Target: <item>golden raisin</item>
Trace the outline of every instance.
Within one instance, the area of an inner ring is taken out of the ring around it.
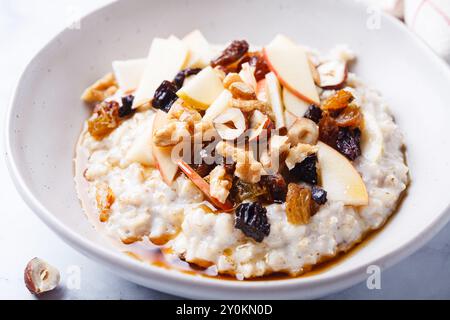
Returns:
[[[343,90],[339,90],[336,94],[330,97],[324,101],[321,108],[324,110],[328,110],[332,111],[339,110],[346,108],[349,104],[354,98],[352,94],[350,92]]]
[[[113,192],[110,187],[106,184],[102,183],[97,185],[96,192],[96,197],[97,207],[99,211],[99,220],[102,222],[106,222],[109,218],[110,211],[111,207],[115,200],[115,196]]]
[[[310,188],[300,186],[300,185],[293,183],[289,183],[288,187],[288,191],[286,197],[286,209],[287,219],[289,223],[297,225],[305,224],[309,223],[310,218],[311,214],[312,204],[312,197]]]
[[[89,119],[88,124],[88,130],[95,140],[101,140],[112,132],[116,128],[120,125],[119,108],[119,104],[115,101],[109,101],[107,102],[102,102],[96,105],[94,109],[93,116]]]
[[[354,104],[349,104],[345,109],[341,111],[337,117],[335,118],[336,124],[340,127],[359,127],[361,124],[363,118],[359,107]]]

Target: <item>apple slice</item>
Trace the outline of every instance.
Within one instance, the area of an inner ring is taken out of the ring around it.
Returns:
[[[199,110],[205,110],[214,102],[224,89],[219,73],[209,66],[200,71],[191,81],[178,90],[177,95],[187,103]]]
[[[143,73],[146,65],[146,59],[131,59],[133,60],[113,61],[112,66],[114,73],[116,79],[118,84],[121,91],[125,93],[129,93],[133,91],[138,87]]]
[[[220,202],[217,198],[211,196],[210,191],[210,186],[197,172],[193,170],[191,166],[187,164],[184,160],[180,159],[177,162],[178,167],[182,170],[191,181],[202,191],[213,205],[217,208],[225,211],[229,211],[233,209],[233,204],[227,200],[225,203]]]
[[[297,117],[304,117],[305,112],[309,109],[309,104],[296,96],[287,89],[285,88],[284,87],[282,92],[285,109]]]
[[[153,113],[149,118],[144,121],[137,129],[137,134],[135,138],[127,152],[125,157],[127,161],[140,163],[145,166],[155,166],[156,164],[153,153],[152,141],[153,133],[153,124],[155,116]]]
[[[284,113],[280,90],[281,90],[279,82],[276,76],[273,72],[268,72],[265,77],[267,88],[268,101],[270,102],[272,110],[274,114],[275,118],[275,128],[277,129],[285,127]]]
[[[155,162],[165,183],[170,186],[173,182],[178,170],[178,166],[172,159],[172,151],[173,147],[160,147],[155,145],[153,139],[153,133],[152,136],[152,149]],[[161,128],[168,122],[166,113],[158,109],[154,117],[153,126],[153,132]]]
[[[246,128],[246,124],[245,117],[241,110],[237,108],[228,108],[221,114],[213,120],[214,126],[218,133],[221,138],[225,140],[232,140],[236,139],[243,134]]]
[[[268,138],[269,134],[269,130],[273,129],[273,124],[269,117],[258,110],[255,110],[252,115],[251,119],[250,120],[250,128],[251,128],[248,133],[249,139],[250,142],[255,140],[259,140],[260,137],[262,133],[266,130],[266,134],[265,138]]]
[[[360,206],[368,204],[368,194],[364,183],[360,175],[353,166],[351,162],[336,150],[320,141],[317,145],[319,149],[317,155],[320,168],[320,177],[322,187],[326,190],[328,199],[334,201],[341,201],[346,205]]]
[[[242,68],[240,72],[239,73],[240,78],[241,76],[242,81],[248,85],[256,92],[257,88],[257,83],[256,79],[254,75],[255,69],[255,67],[250,66],[248,62],[242,64]]]
[[[143,73],[138,87],[135,93],[135,97],[133,103],[133,108],[137,108],[151,101],[153,98],[155,91],[163,80],[172,80],[180,70],[184,67],[188,57],[188,50],[185,44],[180,40],[172,36],[171,38],[167,39],[156,38],[153,40]]]
[[[363,110],[364,124],[362,131],[361,138],[361,142],[362,156],[369,160],[373,162],[377,162],[381,156],[383,152],[384,145],[382,132],[374,116],[368,112]]]
[[[219,116],[221,114],[226,110],[232,106],[232,96],[231,92],[227,90],[223,90],[221,94],[218,97],[205,112],[205,113],[202,119],[205,121],[211,121],[215,118]]]
[[[186,67],[195,68],[204,68],[209,65],[211,60],[213,56],[212,51],[208,42],[199,30],[194,30],[183,38],[182,41],[185,43],[189,50],[189,58]]]
[[[264,56],[270,69],[275,73],[282,85],[289,89],[294,94],[308,103],[320,105],[320,101],[316,87],[313,79],[307,54],[303,48],[297,45],[285,36],[278,35],[270,44],[263,49]]]
[[[292,127],[292,126],[299,117],[298,117],[289,111],[287,110],[285,110],[284,115],[286,124],[286,128],[288,129]]]
[[[346,80],[348,75],[347,64],[345,61],[337,60],[330,60],[318,66],[317,71],[319,73],[320,83],[320,87],[324,89],[338,89],[342,87]]]
[[[257,82],[256,95],[258,100],[266,102],[268,101],[267,90],[267,86],[266,79],[261,79],[261,80]]]

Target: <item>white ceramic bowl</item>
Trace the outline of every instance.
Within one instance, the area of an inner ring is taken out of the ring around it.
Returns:
[[[377,17],[352,1],[263,1],[259,0],[195,1],[148,1],[128,0],[111,4],[92,13],[81,20],[81,30],[65,30],[45,46],[28,65],[17,86],[9,111],[6,132],[7,159],[17,187],[26,202],[47,225],[72,246],[124,277],[142,285],[177,295],[194,298],[313,298],[345,288],[365,278],[367,265],[376,264],[383,268],[389,266],[410,254],[421,246],[443,227],[449,218],[450,162],[450,140],[448,136],[448,122],[450,118],[450,73],[448,67],[397,21],[384,15],[380,17],[380,28],[375,30],[366,27],[369,18],[376,22]],[[348,43],[359,55],[354,71],[367,82],[377,87],[386,98],[406,138],[408,158],[412,180],[408,194],[401,207],[384,230],[357,252],[324,273],[302,278],[272,281],[240,282],[196,277],[139,263],[116,251],[92,229],[82,212],[74,190],[72,161],[75,143],[89,111],[78,98],[86,86],[110,70],[112,60],[145,56],[153,37],[174,34],[181,36],[196,28],[201,29],[210,41],[219,43],[241,37],[257,44],[265,44],[277,33],[284,33],[300,42],[325,51],[338,43]]]

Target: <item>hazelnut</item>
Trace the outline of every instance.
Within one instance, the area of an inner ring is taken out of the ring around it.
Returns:
[[[30,292],[36,295],[53,290],[57,287],[60,281],[60,274],[58,270],[54,267],[50,265],[42,259],[36,257],[29,261],[24,272],[24,280],[26,286]]]

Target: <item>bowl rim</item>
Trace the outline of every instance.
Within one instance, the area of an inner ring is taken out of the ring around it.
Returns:
[[[450,202],[437,218],[408,242],[398,248],[379,257],[365,262],[358,267],[348,269],[332,276],[322,273],[316,276],[291,278],[275,280],[247,281],[231,281],[220,279],[186,274],[182,272],[169,270],[130,259],[119,251],[115,252],[96,245],[75,232],[58,220],[33,194],[19,168],[13,152],[13,134],[12,129],[14,118],[14,111],[24,76],[41,56],[45,56],[45,51],[67,30],[63,29],[58,32],[39,49],[20,72],[20,78],[16,82],[7,109],[4,129],[5,157],[9,173],[16,188],[22,198],[29,208],[52,230],[67,243],[89,257],[115,268],[140,275],[161,283],[187,286],[194,285],[208,289],[223,289],[231,293],[235,290],[245,288],[250,293],[259,291],[262,287],[269,287],[274,290],[288,290],[292,295],[302,289],[308,288],[325,289],[329,293],[343,289],[364,279],[367,266],[375,264],[385,269],[405,258],[420,248],[442,229],[450,219]],[[430,47],[404,26],[400,21],[382,12],[381,17],[385,22],[393,24],[398,28],[403,28],[404,32],[428,57],[432,62],[438,64],[444,71],[450,81],[450,67],[432,51]],[[83,19],[104,10],[118,2],[117,0],[93,9],[84,14]],[[365,8],[364,4],[347,1],[347,3]],[[312,296],[319,296],[325,293],[319,293]]]

